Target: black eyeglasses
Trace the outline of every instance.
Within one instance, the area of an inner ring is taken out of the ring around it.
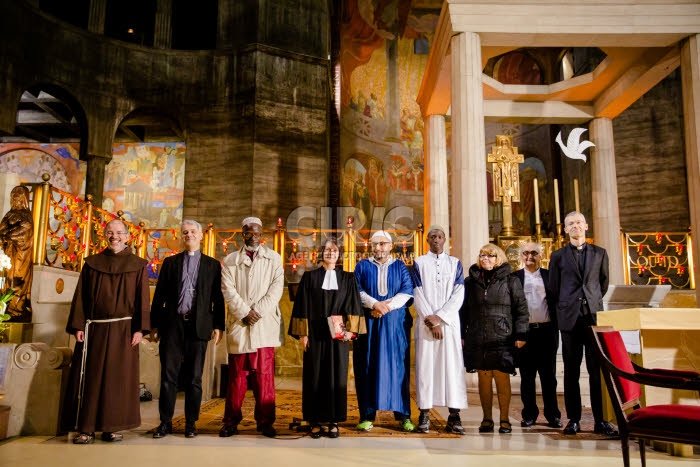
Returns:
[[[479,257],[481,259],[491,258],[495,258],[498,256],[494,254],[480,254]]]
[[[242,236],[245,240],[248,240],[252,238],[260,238],[262,237],[262,233],[261,233],[245,232],[247,233],[243,233]]]
[[[534,251],[522,251],[521,254],[526,257],[528,256],[532,256],[534,257],[539,255],[539,253],[540,252],[532,250]]]

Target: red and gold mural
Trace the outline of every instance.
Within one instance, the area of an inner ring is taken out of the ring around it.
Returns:
[[[382,228],[378,224],[392,208],[403,206],[413,209],[413,221],[404,219],[406,229],[414,229],[423,216],[424,124],[415,98],[418,93],[428,58],[429,44],[439,17],[439,8],[421,9],[411,8],[411,1],[361,0],[344,1],[343,23],[341,29],[341,204],[356,207],[360,214],[355,228]]]

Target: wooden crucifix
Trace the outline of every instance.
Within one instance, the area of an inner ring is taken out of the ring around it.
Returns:
[[[518,164],[524,162],[524,156],[518,153],[518,148],[512,146],[512,136],[508,135],[496,135],[496,146],[492,146],[492,153],[487,155],[487,162],[492,163],[492,175],[494,195],[494,201],[502,201],[503,221],[501,233],[502,236],[510,236],[515,235],[512,223],[512,202],[519,202],[520,198],[519,175]]]

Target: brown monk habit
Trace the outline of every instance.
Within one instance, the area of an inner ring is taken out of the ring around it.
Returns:
[[[111,432],[138,427],[140,423],[139,392],[139,348],[130,346],[134,332],[147,332],[150,327],[149,287],[147,269],[147,261],[132,254],[128,247],[117,254],[106,248],[102,253],[86,258],[72,303],[66,331],[71,334],[85,329],[86,320],[103,320],[128,317],[133,319],[103,323],[91,323],[89,329],[88,347],[85,369],[83,398],[76,431],[88,433],[96,431]],[[69,380],[63,405],[62,428],[66,431],[74,431],[76,418],[83,343],[76,343]]]

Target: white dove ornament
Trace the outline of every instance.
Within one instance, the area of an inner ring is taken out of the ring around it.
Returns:
[[[580,159],[585,162],[588,158],[583,153],[587,148],[596,146],[592,142],[584,140],[585,141],[580,141],[581,135],[588,130],[584,128],[575,128],[570,133],[567,140],[567,144],[565,147],[563,144],[560,131],[555,140],[559,145],[566,157],[573,159]]]

